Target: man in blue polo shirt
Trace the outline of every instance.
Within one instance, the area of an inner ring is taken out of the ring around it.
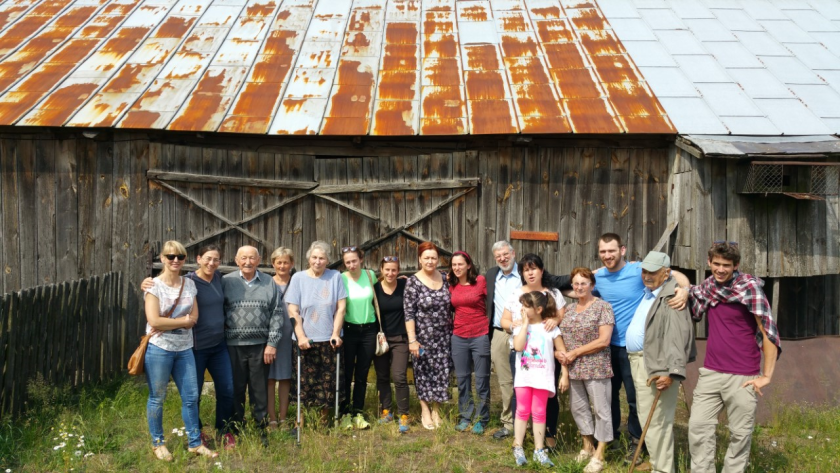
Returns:
[[[631,442],[627,462],[631,461],[633,454],[642,432],[636,408],[636,394],[626,347],[625,336],[629,325],[644,295],[645,287],[641,277],[642,273],[641,262],[626,262],[624,258],[626,250],[619,235],[612,233],[606,233],[600,237],[598,245],[599,256],[604,266],[595,273],[596,283],[593,293],[611,304],[615,318],[615,325],[611,340],[611,363],[613,372],[611,408],[614,438],[618,440],[621,417],[619,394],[623,383],[629,408],[628,431],[631,437]],[[688,296],[686,289],[690,283],[683,274],[672,270],[672,275],[680,287],[675,292],[675,297],[668,302],[671,307],[680,310],[685,307]]]

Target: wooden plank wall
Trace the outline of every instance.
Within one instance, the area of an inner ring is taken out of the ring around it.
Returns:
[[[762,278],[787,277],[804,277],[840,273],[840,258],[837,253],[840,242],[840,198],[832,196],[823,201],[800,200],[782,195],[746,195],[737,193],[740,172],[738,161],[734,159],[698,159],[675,147],[669,158],[669,189],[668,222],[679,222],[672,259],[673,264],[682,268],[705,270],[708,249],[714,240],[739,241],[743,269]]]

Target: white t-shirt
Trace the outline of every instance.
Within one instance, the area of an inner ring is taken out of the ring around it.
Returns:
[[[193,337],[192,328],[188,329],[181,329],[169,330],[154,336],[148,342],[166,351],[181,351],[193,348]],[[180,286],[172,288],[163,283],[157,276],[153,280],[154,286],[146,292],[159,298],[160,317],[165,316],[175,302],[180,291]],[[175,319],[186,316],[191,313],[197,292],[194,282],[189,278],[181,278],[184,288],[177,305],[169,318]],[[146,328],[147,334],[152,330],[147,321]]]
[[[526,289],[523,287],[509,298],[505,306],[505,308],[511,313],[512,321],[514,322],[522,319],[521,315],[522,305],[519,300],[520,296],[525,293]],[[566,302],[560,291],[554,288],[548,289],[548,293],[554,297],[555,303],[558,310],[565,306]],[[510,337],[509,344],[510,349],[513,350],[513,339]]]
[[[547,332],[542,323],[526,325],[528,330],[526,345],[523,351],[516,354],[516,370],[514,387],[528,387],[546,390],[553,394],[555,393],[554,376],[554,339],[562,334],[557,327]],[[515,337],[522,330],[523,326],[515,328],[513,332]]]

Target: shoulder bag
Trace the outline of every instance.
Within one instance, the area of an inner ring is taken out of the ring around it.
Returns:
[[[388,353],[389,347],[386,337],[382,328],[380,311],[372,279],[369,271],[365,269],[364,271],[370,282],[373,295],[373,300],[377,319],[379,323],[380,329],[376,336],[376,346],[375,355],[378,356]]]
[[[146,349],[149,341],[152,335],[148,334],[142,337],[139,345],[130,358],[128,364],[128,371],[130,375],[140,375],[144,374],[144,362]],[[181,287],[178,296],[171,307],[164,316],[168,319],[172,314],[179,301],[182,294],[185,283],[183,276],[181,279]]]

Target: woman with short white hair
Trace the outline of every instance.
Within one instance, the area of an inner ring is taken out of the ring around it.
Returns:
[[[340,273],[327,267],[330,261],[330,246],[324,241],[314,241],[306,253],[308,264],[308,270],[298,272],[291,278],[285,297],[290,319],[295,321],[294,333],[300,352],[300,398],[302,404],[321,408],[322,420],[326,420],[329,407],[335,403],[336,378],[336,355],[342,344],[341,331],[344,321],[347,294]]]

